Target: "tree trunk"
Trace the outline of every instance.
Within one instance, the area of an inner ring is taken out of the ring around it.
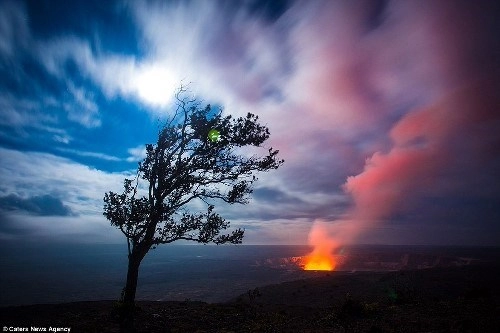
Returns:
[[[135,301],[136,292],[138,280],[138,276],[140,264],[145,254],[144,255],[138,251],[134,250],[129,256],[128,265],[127,278],[126,283],[123,294],[123,302],[121,311],[120,316],[120,331],[123,333],[130,333],[135,332],[134,323]]]
[[[132,253],[129,258],[128,266],[127,277],[126,283],[124,291],[123,300],[124,304],[127,306],[133,307],[135,303],[135,299],[138,280],[138,276],[140,264],[142,260],[141,256],[134,253]]]

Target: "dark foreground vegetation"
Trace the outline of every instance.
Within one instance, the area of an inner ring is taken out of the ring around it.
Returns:
[[[345,273],[337,272],[314,278],[283,283],[252,290],[226,303],[212,304],[187,300],[183,302],[163,302],[141,301],[137,302],[135,326],[137,332],[500,332],[500,289],[499,284],[500,266],[465,266],[453,268],[441,268],[383,273],[369,272]],[[70,327],[72,332],[120,332],[119,317],[121,304],[114,301],[98,301],[48,305],[37,305],[1,308],[0,323],[2,327],[46,327]]]

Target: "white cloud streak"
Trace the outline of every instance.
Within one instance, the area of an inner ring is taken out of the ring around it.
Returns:
[[[27,16],[25,12],[25,8],[18,2],[8,0],[0,2],[0,56],[9,57],[15,57],[16,52],[18,47],[25,48],[30,38],[29,30],[27,24]]]
[[[129,148],[128,151],[128,152],[130,156],[125,159],[129,162],[137,162],[143,160],[146,156],[146,149],[145,145],[140,145],[138,146],[133,148]]]
[[[120,191],[125,177],[132,174],[128,172],[116,173],[109,173],[88,167],[70,160],[45,153],[23,152],[8,149],[0,148],[0,156],[2,160],[0,167],[0,174],[2,178],[1,195],[15,194],[22,197],[29,197],[50,194],[63,198],[63,202],[76,213],[82,215],[102,215],[102,199],[106,191]]]
[[[62,106],[64,110],[68,113],[68,119],[72,121],[76,122],[88,128],[100,127],[101,123],[100,119],[98,119],[98,108],[97,104],[93,101],[93,96],[86,92],[83,88],[77,87],[70,81],[68,81],[67,86],[67,91],[73,96],[72,103],[63,103]]]
[[[102,153],[95,152],[83,151],[75,149],[65,148],[58,148],[59,151],[77,155],[79,156],[88,157],[109,161],[114,161],[119,162],[117,161],[122,161],[122,159],[118,157]]]

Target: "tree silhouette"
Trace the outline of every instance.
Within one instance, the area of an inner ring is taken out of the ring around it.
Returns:
[[[229,227],[230,223],[216,213],[214,203],[219,202],[246,204],[253,185],[256,180],[255,173],[278,168],[284,161],[277,158],[278,150],[267,149],[265,156],[245,156],[243,147],[253,146],[260,147],[270,136],[268,128],[258,123],[258,116],[248,113],[246,117],[234,118],[230,116],[222,116],[222,111],[213,110],[210,105],[200,108],[200,102],[185,97],[187,90],[181,87],[175,95],[177,107],[174,114],[159,131],[157,143],[146,145],[146,156],[139,164],[135,179],[125,179],[123,193],[107,192],[104,197],[104,216],[126,236],[128,247],[128,267],[126,284],[121,298],[126,307],[133,308],[135,300],[139,269],[142,260],[151,248],[179,240],[187,240],[202,243],[212,242],[217,244],[230,243],[237,244],[242,242],[244,230],[236,229],[229,233],[220,233]],[[186,205],[199,199],[207,205],[206,212],[191,213]],[[207,137],[210,130],[215,130],[219,135]]]

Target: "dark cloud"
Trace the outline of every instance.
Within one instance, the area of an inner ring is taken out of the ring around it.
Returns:
[[[385,20],[386,10],[388,4],[388,0],[369,0],[367,6],[369,11],[368,16],[366,20],[366,26],[369,31],[377,29],[383,22]]]
[[[43,216],[73,216],[75,215],[69,207],[65,206],[59,198],[50,195],[36,196],[26,198],[22,198],[12,193],[11,195],[0,197],[0,208],[4,211],[17,211],[19,210],[27,212],[34,215]]]
[[[141,54],[141,44],[134,38],[138,36],[126,1],[108,1],[104,2],[96,0],[76,0],[69,2],[62,0],[37,0],[29,1],[28,12],[30,18],[29,23],[34,36],[41,38],[50,38],[64,30],[69,35],[77,36],[83,38],[90,38],[93,51],[100,52],[105,48],[107,52],[121,52]]]
[[[280,204],[300,204],[305,202],[284,192],[277,189],[266,187],[262,187],[257,189],[253,193],[253,197],[258,201],[262,201],[267,203]]]
[[[297,192],[305,197],[303,198],[298,198],[287,193],[273,188],[266,187],[254,190],[252,197],[251,203],[247,206],[237,209],[233,206],[225,207],[221,215],[230,220],[245,220],[262,221],[285,220],[291,221],[298,220],[306,220],[311,221],[318,218],[324,218],[335,219],[340,217],[348,207],[350,203],[347,197],[341,193],[334,193],[330,195],[325,195],[320,202],[313,200],[307,195],[315,195],[311,193]]]
[[[260,17],[264,17],[267,21],[273,22],[283,15],[290,6],[291,2],[290,0],[254,0],[249,2],[249,12],[253,15],[259,16]]]
[[[411,220],[413,224],[426,219],[433,218],[427,223],[437,225],[453,225],[459,227],[473,226],[479,230],[500,229],[500,223],[496,222],[500,220],[500,197],[475,197],[459,195],[451,195],[448,197],[439,196],[422,198],[419,203],[402,218],[401,222],[405,223],[405,219]],[[497,234],[497,241],[500,242],[500,234]]]

